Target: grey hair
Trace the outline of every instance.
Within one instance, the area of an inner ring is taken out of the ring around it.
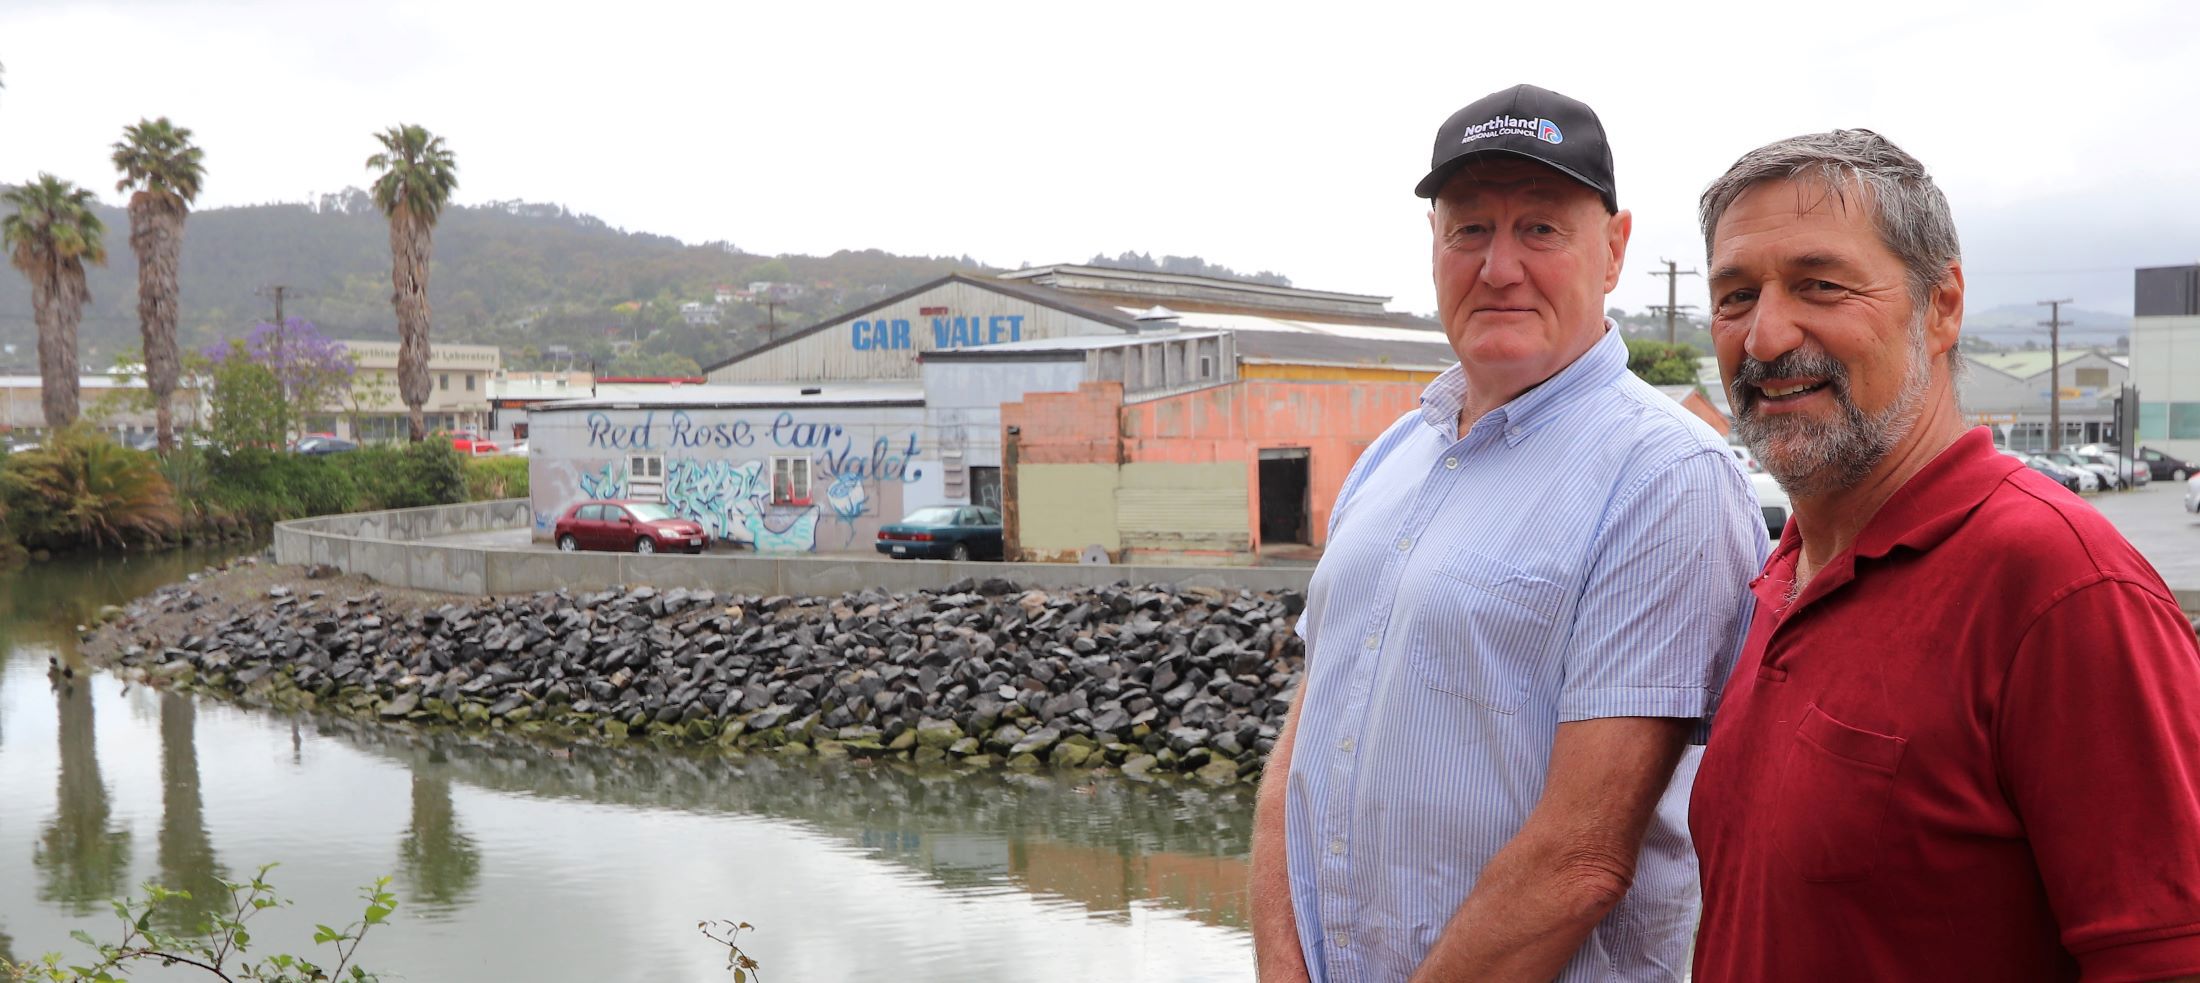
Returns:
[[[1886,138],[1869,129],[1842,129],[1793,137],[1771,143],[1743,155],[1702,193],[1699,212],[1708,262],[1716,226],[1732,203],[1753,186],[1772,181],[1816,177],[1833,199],[1847,206],[1853,193],[1864,199],[1883,244],[1903,262],[1912,302],[1921,315],[1934,290],[1948,278],[1950,266],[1960,260],[1960,243],[1947,200],[1920,162]],[[1955,348],[1948,351],[1951,377],[1961,377],[1966,362]]]

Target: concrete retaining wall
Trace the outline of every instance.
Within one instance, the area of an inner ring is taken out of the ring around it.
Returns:
[[[1023,586],[1044,588],[1098,586],[1122,581],[1267,590],[1306,589],[1311,567],[1209,568],[1164,565],[1092,566],[1065,564],[875,560],[843,557],[581,553],[438,544],[436,536],[531,527],[532,512],[528,500],[502,501],[308,518],[276,524],[273,545],[277,563],[319,563],[395,586],[467,595],[522,593],[554,589],[597,590],[617,585],[701,588],[751,594],[831,595],[872,587],[896,592],[941,588],[961,578],[1002,578]]]

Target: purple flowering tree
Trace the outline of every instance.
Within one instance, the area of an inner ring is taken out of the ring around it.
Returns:
[[[239,368],[228,363],[241,359],[266,372],[272,378],[277,411],[290,435],[305,434],[310,417],[344,410],[356,372],[356,359],[341,342],[325,337],[314,324],[302,318],[287,318],[281,327],[269,322],[258,323],[241,339],[234,339],[203,349],[201,354],[214,369],[217,382],[223,377],[222,368]]]

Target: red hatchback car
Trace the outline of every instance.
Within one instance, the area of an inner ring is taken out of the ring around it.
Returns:
[[[573,505],[556,521],[553,538],[561,551],[572,551],[586,549],[650,553],[670,551],[702,553],[709,547],[709,536],[698,523],[678,515],[661,504],[618,500],[590,500]]]

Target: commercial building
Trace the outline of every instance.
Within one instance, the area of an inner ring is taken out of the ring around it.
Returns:
[[[2157,450],[2185,459],[2200,458],[2200,264],[2138,269],[2135,274],[2135,313],[2130,349],[2131,380],[2140,392],[2138,427],[2141,442]]]
[[[397,382],[398,342],[374,340],[345,340],[340,342],[357,361],[350,397],[342,406],[330,407],[331,415],[324,425],[339,436],[362,441],[400,440],[408,435],[408,410],[400,397]],[[422,409],[429,431],[484,430],[489,426],[489,385],[501,367],[501,351],[495,346],[440,343],[431,343],[429,360],[430,394]]]
[[[1966,354],[1968,368],[1960,384],[1961,409],[1972,422],[1992,426],[2005,446],[2021,450],[2036,450],[2116,440],[2115,401],[2132,372],[2122,357],[2089,350],[2067,349],[2056,352],[2041,350]],[[2052,379],[2060,372],[2060,439],[2050,439],[2051,401],[2059,392]]]
[[[555,520],[572,502],[594,498],[626,498],[660,501],[703,525],[712,538],[765,552],[870,551],[881,524],[944,497],[937,440],[925,432],[922,386],[907,382],[880,384],[692,386],[540,404],[529,410],[529,468],[535,539],[548,540]]]
[[[141,376],[97,373],[78,377],[80,417],[89,424],[136,444],[150,441],[156,429],[155,414],[144,398],[145,384]],[[0,375],[0,434],[44,432],[43,380],[36,374],[22,375]],[[172,423],[180,431],[196,427],[203,416],[202,396],[193,379],[187,377],[180,379],[171,400]]]
[[[796,331],[709,368],[704,386],[537,404],[527,412],[538,537],[573,500],[608,496],[660,498],[723,538],[764,550],[869,550],[880,525],[924,505],[978,503],[1002,506],[1024,553],[1031,558],[1249,562],[1267,548],[1319,546],[1335,494],[1357,453],[1416,402],[1421,386],[1454,360],[1445,337],[1428,322],[1385,310],[1385,298],[1166,274],[1055,265],[993,278],[955,274]]]

